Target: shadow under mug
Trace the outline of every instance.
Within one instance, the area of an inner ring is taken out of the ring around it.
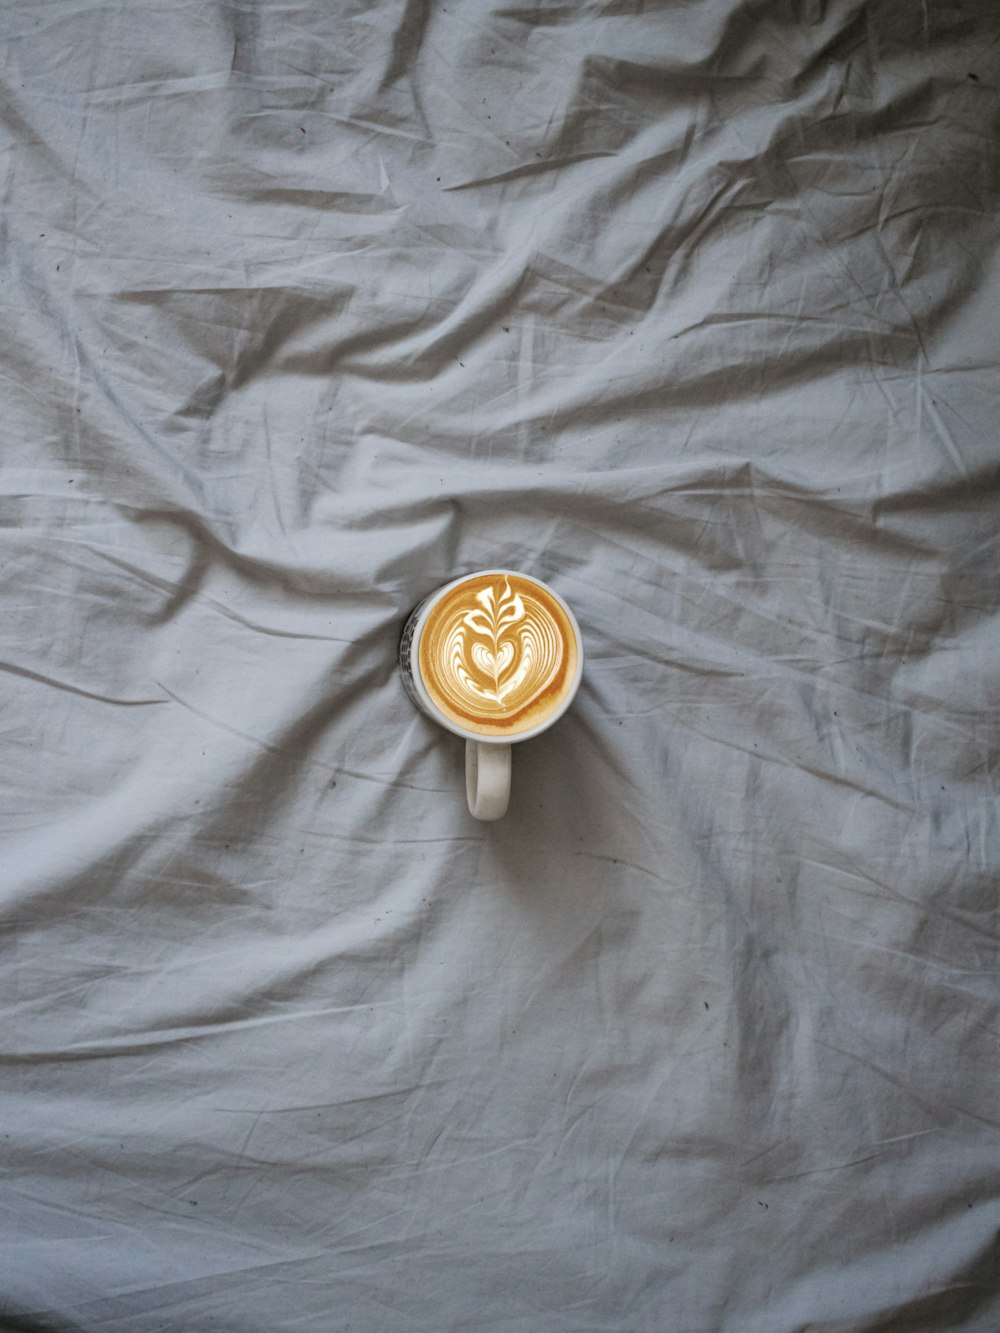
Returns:
[[[400,669],[405,689],[414,705],[432,720],[466,741],[466,790],[470,813],[479,820],[496,820],[506,813],[509,801],[511,777],[511,747],[539,735],[553,725],[567,710],[575,697],[582,677],[584,654],[582,636],[575,616],[563,598],[544,582],[519,571],[504,569],[484,569],[462,575],[431,593],[414,608],[405,625],[400,644]],[[576,670],[563,698],[553,712],[536,725],[511,735],[489,736],[462,727],[443,714],[433,701],[422,678],[419,663],[420,636],[433,610],[444,596],[466,581],[489,576],[513,576],[529,584],[536,584],[561,607],[574,634],[577,654]]]

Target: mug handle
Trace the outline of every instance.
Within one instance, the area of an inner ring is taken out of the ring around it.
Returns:
[[[496,820],[507,812],[510,794],[511,768],[511,745],[485,744],[470,740],[466,740],[466,785],[469,808],[474,818],[485,821]]]

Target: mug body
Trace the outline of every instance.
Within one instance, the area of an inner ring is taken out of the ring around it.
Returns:
[[[400,669],[404,687],[415,706],[440,725],[464,739],[486,745],[509,745],[530,739],[548,729],[566,712],[575,697],[582,677],[584,650],[579,625],[571,609],[560,595],[543,581],[515,570],[499,568],[472,571],[453,580],[428,595],[414,608],[405,625],[400,643]],[[537,585],[557,603],[566,616],[576,641],[576,670],[564,696],[554,711],[533,727],[511,734],[489,735],[461,727],[437,708],[422,679],[419,662],[420,637],[424,627],[438,602],[455,588],[469,580],[489,576],[511,576]]]

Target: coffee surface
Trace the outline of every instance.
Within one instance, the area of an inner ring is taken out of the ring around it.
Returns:
[[[528,578],[510,574],[476,575],[453,588],[433,607],[420,633],[419,664],[422,680],[434,704],[456,725],[486,735],[512,735],[535,728],[560,707],[575,678],[578,656],[576,637],[564,609],[546,590]]]

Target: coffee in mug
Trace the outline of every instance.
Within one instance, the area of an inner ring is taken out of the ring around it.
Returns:
[[[564,600],[549,586],[524,574],[504,569],[475,572],[453,581],[424,600],[412,613],[403,632],[399,659],[405,687],[418,708],[445,727],[466,739],[466,779],[470,810],[479,819],[495,819],[505,813],[510,795],[510,746],[538,734],[557,720],[570,705],[582,677],[583,645],[576,619]]]

